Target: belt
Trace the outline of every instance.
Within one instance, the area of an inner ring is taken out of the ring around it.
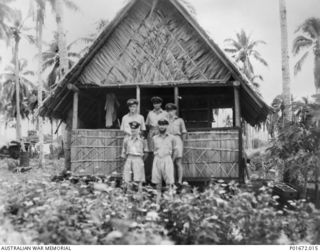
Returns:
[[[130,158],[142,158],[143,155],[139,154],[134,155],[132,154],[127,154],[127,157]]]

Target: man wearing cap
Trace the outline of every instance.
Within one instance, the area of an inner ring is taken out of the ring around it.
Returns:
[[[169,123],[167,119],[160,119],[158,122],[159,134],[154,136],[153,139],[154,153],[154,157],[152,169],[152,183],[157,184],[157,203],[159,203],[161,195],[162,183],[163,180],[169,188],[169,192],[172,193],[172,186],[174,183],[174,170],[173,157],[176,150],[176,146],[175,137],[172,135],[168,134],[167,129]]]
[[[172,103],[168,103],[166,106],[166,110],[168,114],[168,118],[169,124],[167,131],[170,134],[174,135],[176,141],[177,149],[176,154],[175,152],[174,162],[177,166],[178,184],[182,185],[183,171],[182,159],[183,155],[183,142],[185,138],[187,132],[184,120],[183,119],[178,117],[177,114],[177,107],[176,105]]]
[[[146,126],[149,132],[148,133],[148,147],[150,152],[153,152],[153,136],[157,135],[159,133],[158,122],[161,119],[163,119],[167,117],[167,112],[162,109],[161,107],[163,102],[162,98],[156,96],[151,98],[151,100],[154,109],[149,112],[146,121]]]
[[[139,136],[140,123],[136,121],[131,121],[129,124],[131,131],[131,135],[125,138],[123,144],[121,157],[126,159],[123,172],[123,178],[127,188],[129,183],[133,181],[139,183],[139,193],[142,189],[142,184],[145,180],[144,159],[148,150],[146,142]]]
[[[129,113],[124,116],[123,116],[121,125],[120,130],[121,130],[126,133],[127,137],[131,135],[131,129],[129,123],[135,121],[139,123],[139,133],[142,131],[146,131],[145,121],[144,120],[143,116],[137,113],[138,103],[139,102],[135,99],[129,99],[127,102],[128,107],[129,109]]]

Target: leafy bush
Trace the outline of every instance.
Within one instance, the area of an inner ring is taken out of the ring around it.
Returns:
[[[0,181],[8,194],[2,199],[5,203],[4,216],[0,215],[0,231],[6,227],[3,223],[8,223],[12,226],[6,239],[10,241],[11,233],[13,238],[22,234],[26,236],[19,242],[32,242],[38,244],[210,244],[285,244],[302,242],[315,244],[320,242],[320,221],[319,212],[310,205],[303,201],[292,202],[292,209],[279,210],[276,199],[270,194],[271,188],[267,187],[261,188],[259,193],[252,192],[246,188],[242,188],[233,182],[226,184],[221,181],[217,183],[212,183],[203,193],[192,189],[186,184],[180,194],[174,194],[173,199],[165,192],[159,207],[155,202],[155,192],[153,188],[145,187],[141,195],[129,190],[126,194],[121,188],[116,188],[113,182],[95,177],[81,177],[65,176],[55,177],[55,181],[51,181],[44,171],[35,170],[22,176],[18,175],[14,181],[5,182],[1,176]]]

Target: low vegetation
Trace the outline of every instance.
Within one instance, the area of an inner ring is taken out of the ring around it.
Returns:
[[[125,192],[109,179],[97,177],[76,177],[69,174],[61,175],[62,162],[55,161],[47,165],[46,171],[35,169],[23,174],[15,174],[5,169],[1,169],[1,183],[3,190],[1,197],[3,204],[0,210],[0,243],[13,244],[167,244],[286,244],[299,243],[316,244],[320,242],[320,215],[313,205],[304,201],[290,202],[287,207],[280,206],[277,200],[277,196],[272,196],[271,187],[263,187],[258,191],[254,191],[249,188],[242,188],[233,182],[226,184],[222,181],[212,183],[202,193],[185,184],[180,193],[171,198],[165,192],[160,206],[155,204],[155,190],[150,187],[145,187],[143,192],[140,196],[134,191]]]

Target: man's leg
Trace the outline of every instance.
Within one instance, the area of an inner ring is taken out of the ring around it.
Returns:
[[[182,184],[183,175],[183,171],[182,158],[176,158],[175,161],[175,163],[177,167],[178,183],[178,184]]]

